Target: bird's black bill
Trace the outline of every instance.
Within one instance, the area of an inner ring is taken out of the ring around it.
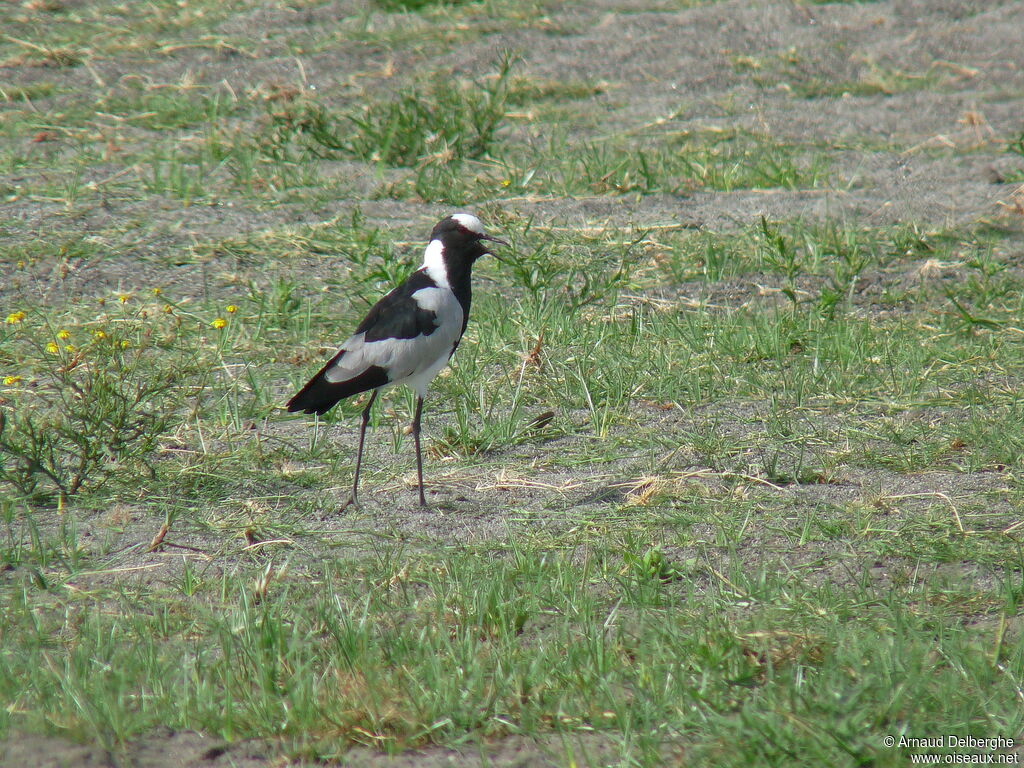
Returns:
[[[481,239],[498,243],[507,247],[510,246],[508,242],[497,237],[485,234],[481,234],[479,237]]]
[[[480,239],[497,243],[509,247],[511,246],[507,241],[487,234],[480,234]],[[508,263],[506,259],[493,253],[493,251],[488,250],[487,252],[494,258],[503,263]]]

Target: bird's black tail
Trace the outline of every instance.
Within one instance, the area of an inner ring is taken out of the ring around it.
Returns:
[[[336,357],[329,362],[294,396],[287,402],[286,407],[289,412],[301,411],[308,414],[323,414],[341,400],[382,386],[390,382],[383,367],[371,366],[356,376],[346,381],[332,382],[326,378],[326,373],[334,364],[338,358]]]

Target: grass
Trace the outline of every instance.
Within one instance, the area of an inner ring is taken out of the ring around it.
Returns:
[[[0,229],[0,740],[34,732],[99,745],[121,758],[165,730],[196,730],[231,743],[254,738],[281,760],[342,762],[357,745],[388,754],[439,747],[477,753],[520,738],[555,765],[905,765],[914,748],[885,748],[885,736],[1020,736],[1024,661],[1020,371],[1022,298],[1018,228],[1002,220],[947,227],[755,215],[721,228],[628,223],[630,206],[650,200],[667,210],[699,192],[789,194],[829,189],[834,145],[735,127],[716,129],[672,120],[608,128],[622,94],[610,83],[537,77],[513,54],[490,50],[477,75],[435,71],[437,58],[528,15],[530,33],[565,34],[531,4],[380,5],[322,31],[286,26],[315,2],[280,8],[286,50],[325,52],[351,31],[353,46],[393,45],[423,69],[356,72],[333,92],[296,77],[253,84],[203,80],[175,63],[190,39],[216,57],[256,55],[242,30],[249,4],[154,4],[146,21],[132,22],[118,3],[37,8],[46,24],[15,8],[0,59],[46,72],[0,90],[0,189],[13,212]],[[436,380],[424,421],[430,512],[412,509],[411,396],[390,393],[374,413],[360,510],[331,514],[351,480],[354,430],[363,401],[345,402],[317,421],[282,416],[281,406],[382,293],[409,274],[439,206],[469,206],[513,246],[507,262],[478,262],[472,320],[453,367]],[[61,75],[117,57],[126,76],[91,89]],[[891,73],[888,90],[938,85]]]
[[[1007,152],[1018,156],[1024,159],[1024,131],[1016,136],[1007,141]],[[1024,168],[1016,168],[1009,171],[1003,175],[1003,181],[1007,183],[1018,183],[1024,180]]]
[[[486,155],[495,143],[496,133],[505,115],[505,103],[508,97],[508,82],[514,61],[508,55],[498,63],[498,70],[490,81],[464,84],[461,88],[440,77],[427,84],[403,90],[385,102],[367,104],[359,114],[334,115],[314,101],[295,102],[271,115],[279,136],[276,141],[284,145],[297,135],[305,139],[304,149],[319,156],[336,152],[351,155],[362,160],[400,166],[415,166],[426,155],[440,155],[458,168],[462,161]]]
[[[387,11],[393,11],[416,12],[433,5],[459,5],[467,0],[377,0],[378,4]]]
[[[234,740],[271,733],[293,756],[339,758],[348,739],[392,752],[477,731],[493,739],[503,734],[553,732],[572,742],[573,732],[609,732],[626,754],[645,764],[664,758],[673,734],[688,733],[697,759],[731,765],[780,761],[808,744],[787,727],[788,717],[806,718],[815,736],[805,764],[874,760],[893,765],[903,758],[878,746],[884,733],[935,726],[966,736],[979,727],[1008,732],[1020,725],[1015,678],[1005,670],[1019,664],[1019,656],[1006,655],[983,634],[951,626],[935,632],[946,604],[960,602],[955,588],[923,587],[912,609],[887,590],[854,585],[844,594],[763,568],[749,571],[736,562],[692,564],[684,581],[652,572],[599,547],[574,564],[568,553],[540,556],[526,546],[483,555],[453,552],[441,559],[404,556],[318,565],[301,582],[288,579],[288,556],[263,555],[240,576],[210,579],[188,574],[162,598],[135,588],[52,597],[29,585],[12,592],[9,615],[25,617],[9,628],[24,638],[13,660],[28,673],[0,677],[17,710],[72,714],[63,726],[87,735],[104,734],[109,747],[159,723],[175,728],[201,727]],[[26,609],[42,601],[61,611],[34,620]],[[70,630],[81,640],[65,650],[51,639]],[[895,691],[886,681],[894,673],[914,682]],[[737,748],[732,739],[752,732],[761,737]],[[942,709],[922,718],[926,703]]]
[[[386,267],[394,246],[358,218],[196,247],[228,258],[253,281],[228,309],[229,283],[202,302],[136,286],[84,312],[79,301],[5,324],[3,369],[22,376],[2,391],[17,421],[3,435],[24,456],[52,407],[76,419],[58,396],[78,371],[44,345],[59,327],[82,346],[81,368],[121,383],[80,392],[101,416],[131,396],[129,413],[155,418],[125,372],[146,363],[146,386],[161,382],[159,419],[144,422],[146,444],[124,444],[125,459],[91,465],[80,487],[61,486],[44,462],[8,462],[2,557],[9,574],[4,589],[4,729],[50,728],[117,750],[157,725],[210,732],[226,739],[269,738],[293,758],[334,759],[355,743],[390,752],[475,738],[544,734],[572,750],[586,749],[583,735],[598,734],[602,748],[644,765],[669,759],[682,738],[694,760],[717,764],[788,764],[796,750],[806,764],[899,764],[905,754],[878,746],[891,732],[1015,733],[1020,723],[1021,645],[1004,623],[1017,620],[1022,561],[1008,506],[1021,488],[1012,473],[987,501],[952,490],[799,501],[785,489],[827,489],[850,471],[957,474],[1021,464],[1020,401],[1013,388],[981,384],[992,371],[1012,371],[1023,362],[1010,318],[1020,314],[1019,293],[990,234],[866,231],[764,221],[736,235],[604,231],[587,236],[504,222],[520,258],[511,268],[484,264],[475,321],[452,374],[442,378],[431,418],[436,426],[430,462],[453,461],[469,474],[532,456],[533,473],[633,465],[596,507],[553,505],[548,526],[531,527],[542,510],[525,507],[507,537],[441,544],[352,521],[345,543],[307,517],[322,501],[322,472],[344,484],[345,450],[300,436],[269,442],[242,437],[279,403],[283,375],[297,385],[303,372],[280,358],[298,348],[306,369],[337,319],[337,299],[315,293],[305,259],[347,252],[352,278],[335,276],[332,291],[352,291],[351,321],[401,266]],[[947,296],[922,282],[898,300],[923,309],[888,319],[862,314],[847,283],[825,310],[820,293],[839,282],[835,269],[881,275],[920,253],[945,262],[956,248],[965,274],[955,298],[990,319],[969,325]],[[107,517],[97,542],[80,536],[101,509],[126,502],[143,512],[151,535],[168,520],[167,542],[202,541],[199,551],[168,549],[151,564],[167,576],[155,589],[130,578],[142,550],[116,545],[126,521]],[[641,299],[666,273],[691,284],[725,285],[737,274],[780,285],[778,300],[690,308]],[[709,408],[721,415],[668,431],[648,424],[659,408]],[[839,563],[785,564],[792,549],[815,551],[834,542],[849,551]],[[387,413],[376,415],[376,435],[393,428],[390,448],[408,461],[406,438]],[[930,569],[965,561],[994,575],[984,583]],[[133,495],[131,459],[151,467],[144,498]],[[578,269],[599,256],[607,262],[581,290]],[[128,357],[105,358],[102,344],[130,338]],[[359,404],[344,404],[325,421],[351,425]],[[764,403],[740,420],[719,403]],[[63,515],[47,510],[44,488],[61,492]],[[874,558],[888,562],[888,580],[865,570]],[[97,437],[97,422],[84,420],[67,426]],[[399,395],[390,404],[405,419],[412,403]],[[967,617],[991,617],[991,629],[972,629]],[[808,725],[803,738],[787,724],[795,717]],[[519,466],[499,484],[531,476]],[[277,275],[257,274],[271,260],[279,264]],[[391,473],[374,466],[370,487]],[[709,274],[708,250],[722,254]],[[209,558],[234,565],[211,571]],[[929,427],[912,414],[927,408]]]
[[[482,199],[515,199],[525,196],[579,196],[666,193],[684,195],[703,189],[813,189],[829,183],[829,163],[817,147],[736,130],[657,133],[628,143],[604,138],[572,141],[557,128],[565,116],[547,112],[547,104],[576,100],[600,90],[600,86],[577,83],[553,84],[516,74],[516,56],[505,52],[487,77],[450,83],[440,77],[424,78],[383,98],[370,98],[334,109],[311,89],[278,83],[242,95],[228,85],[198,85],[188,75],[173,83],[128,78],[98,97],[76,93],[59,111],[46,111],[27,101],[10,116],[8,128],[11,136],[35,135],[39,149],[30,153],[12,146],[0,151],[0,167],[20,174],[7,194],[24,199],[59,200],[67,205],[114,198],[131,199],[139,194],[168,196],[188,204],[229,195],[274,202],[323,201],[353,193],[342,178],[325,177],[322,161],[355,161],[371,165],[379,180],[371,194],[377,199],[418,200],[463,205]],[[551,123],[551,135],[541,144],[514,139],[518,124],[538,111]],[[57,157],[73,168],[73,174],[48,175]],[[108,174],[91,170],[102,165],[115,166]]]
[[[58,1],[33,3],[21,8],[5,11],[5,33],[0,42],[0,60],[9,66],[52,67],[80,67],[89,56],[129,56],[156,51],[159,55],[167,56],[182,48],[201,46],[215,48],[225,43],[209,32],[231,14],[245,8],[248,4],[244,2],[217,3],[206,1],[181,6],[172,0],[155,0],[145,19],[136,18],[129,5],[117,0],[108,0],[82,7],[70,6]]]

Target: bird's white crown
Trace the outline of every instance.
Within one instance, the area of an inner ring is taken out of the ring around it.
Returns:
[[[467,229],[475,233],[482,235],[484,234],[484,229],[482,224],[476,216],[466,213],[456,213],[451,215],[451,218]]]

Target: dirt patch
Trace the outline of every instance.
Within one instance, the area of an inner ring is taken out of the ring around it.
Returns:
[[[5,743],[0,744],[0,768],[20,768],[27,765],[51,768],[145,768],[160,766],[183,768],[257,768],[283,765],[271,748],[252,742],[243,741],[230,744],[195,733],[163,730],[113,753],[95,746],[86,746],[58,737],[19,733],[11,734]],[[560,739],[533,740],[528,738],[510,737],[457,749],[430,747],[397,755],[385,755],[376,750],[357,746],[336,756],[333,764],[363,768],[439,768],[456,765],[465,768],[485,768],[496,764],[510,768],[555,768],[574,758],[583,764],[608,758],[614,751],[605,736],[577,736]],[[287,765],[301,768],[324,764],[323,762],[288,761]]]

